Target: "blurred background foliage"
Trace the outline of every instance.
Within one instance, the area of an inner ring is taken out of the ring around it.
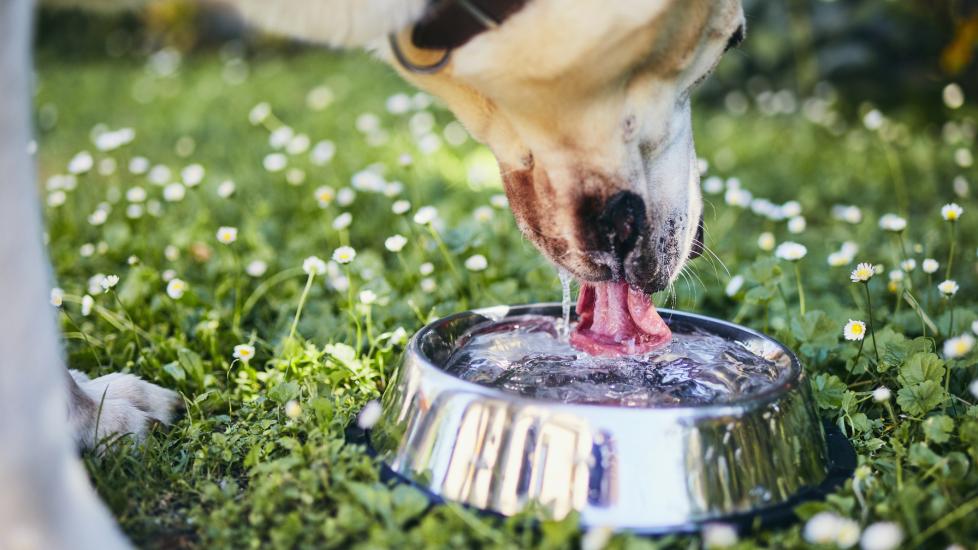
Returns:
[[[967,97],[978,91],[978,0],[744,0],[749,38],[735,55],[729,55],[700,94],[702,101],[723,101],[722,91],[746,80],[752,93],[759,89],[789,89],[802,97],[814,93],[819,82],[830,82],[842,98],[853,102],[868,101],[886,108],[933,96],[951,79],[961,84]],[[78,57],[107,54],[120,57],[168,48],[184,53],[229,48],[246,55],[284,55],[310,46],[250,31],[229,6],[217,2],[193,0],[161,0],[152,2],[145,11],[107,17],[66,10],[45,10],[39,15],[39,47]],[[939,109],[938,103],[919,101],[928,108]]]

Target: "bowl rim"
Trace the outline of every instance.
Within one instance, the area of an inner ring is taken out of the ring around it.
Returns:
[[[493,319],[532,314],[537,310],[562,309],[562,304],[558,302],[540,302],[523,304],[490,306],[458,312],[435,320],[425,325],[413,335],[404,351],[406,355],[412,356],[429,369],[454,381],[456,388],[470,390],[475,394],[521,404],[532,404],[557,409],[585,407],[593,410],[614,411],[618,414],[678,414],[695,412],[697,416],[717,416],[736,415],[768,405],[781,399],[790,393],[791,389],[800,385],[803,374],[801,363],[793,351],[779,340],[751,328],[705,315],[658,307],[658,311],[668,325],[676,317],[698,324],[706,324],[708,329],[717,328],[766,341],[778,347],[789,358],[788,373],[769,386],[747,396],[728,401],[698,405],[661,405],[649,407],[632,407],[585,403],[568,403],[547,399],[538,399],[504,391],[460,378],[447,372],[428,357],[421,349],[421,342],[428,334],[453,321],[474,315],[480,315]],[[571,317],[576,316],[576,305],[571,303]]]

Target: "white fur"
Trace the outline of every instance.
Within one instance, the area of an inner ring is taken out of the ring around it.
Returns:
[[[91,380],[85,375],[77,371],[70,371],[74,383],[83,396],[76,395],[69,409],[69,420],[77,444],[84,448],[94,448],[101,442],[109,442],[117,436],[132,435],[138,441],[143,437],[150,426],[155,423],[169,424],[180,399],[178,394],[142,380],[138,377],[130,374],[114,373]]]

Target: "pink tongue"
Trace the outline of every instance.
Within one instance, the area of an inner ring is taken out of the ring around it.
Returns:
[[[579,321],[571,337],[571,342],[575,347],[593,355],[613,356],[644,353],[667,343],[671,340],[671,332],[646,294],[631,288],[625,282],[617,283],[582,283],[577,306]]]

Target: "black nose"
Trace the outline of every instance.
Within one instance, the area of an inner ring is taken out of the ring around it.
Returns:
[[[646,209],[642,198],[630,191],[621,191],[609,197],[598,220],[600,230],[606,234],[614,254],[617,259],[622,262],[635,245],[645,226]]]

